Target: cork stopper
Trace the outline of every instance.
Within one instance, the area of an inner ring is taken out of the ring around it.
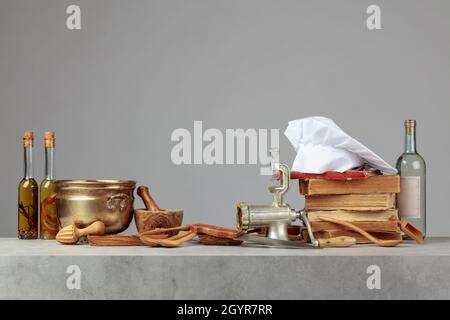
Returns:
[[[46,133],[45,131],[45,148],[54,148],[55,146],[55,133],[51,131],[47,131]]]
[[[23,146],[26,147],[33,147],[34,145],[34,135],[33,131],[25,131],[23,134]]]

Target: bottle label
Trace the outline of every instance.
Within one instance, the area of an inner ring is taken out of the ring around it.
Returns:
[[[398,201],[397,205],[398,207],[400,217],[409,218],[420,218],[420,176],[401,176],[401,191],[397,197]]]

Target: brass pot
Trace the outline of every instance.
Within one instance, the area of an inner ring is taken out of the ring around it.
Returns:
[[[73,224],[80,228],[86,227],[96,221],[102,221],[106,226],[106,233],[113,234],[121,232],[128,228],[133,216],[133,209],[135,181],[107,180],[59,180],[55,182],[57,211],[61,227]]]

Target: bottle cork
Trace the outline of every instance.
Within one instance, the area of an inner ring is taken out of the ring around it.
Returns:
[[[47,131],[46,133],[45,131],[45,148],[54,148],[55,146],[55,133],[51,131]]]
[[[34,135],[33,131],[25,131],[23,134],[23,146],[26,147],[33,147],[34,145]]]

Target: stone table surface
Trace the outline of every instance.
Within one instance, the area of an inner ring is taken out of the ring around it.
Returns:
[[[430,238],[422,245],[406,242],[396,248],[383,248],[371,245],[360,245],[348,248],[303,249],[271,248],[246,245],[236,247],[208,246],[189,244],[179,248],[117,247],[92,247],[88,245],[65,246],[53,241],[0,238],[0,298],[5,299],[450,299],[450,238]]]

